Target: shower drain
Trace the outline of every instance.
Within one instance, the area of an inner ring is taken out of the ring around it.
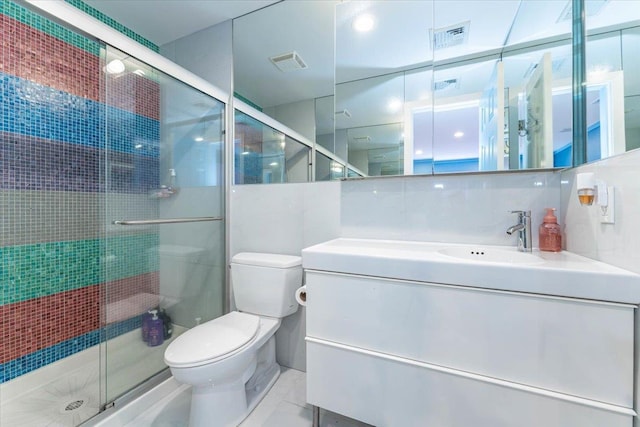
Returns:
[[[70,414],[78,412],[81,410],[86,410],[87,405],[90,403],[91,399],[85,396],[80,395],[72,396],[67,395],[66,398],[61,397],[59,401],[58,412],[62,414]]]
[[[73,411],[78,409],[84,404],[84,400],[77,400],[75,401],[70,403],[63,409],[66,411]]]

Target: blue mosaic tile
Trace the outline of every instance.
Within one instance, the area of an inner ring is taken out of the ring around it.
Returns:
[[[15,378],[64,358],[95,345],[99,344],[100,340],[100,330],[96,330],[86,334],[64,341],[55,345],[15,359],[0,365],[0,384]]]
[[[0,73],[0,131],[15,133],[54,141],[71,143],[99,149],[106,148],[125,153],[159,157],[159,133],[160,125],[158,121],[65,92],[10,75]]]
[[[142,320],[142,315],[138,315],[129,319],[119,322],[108,325],[104,328],[102,328],[102,339],[103,341],[112,339],[131,331],[137,329],[141,328]]]

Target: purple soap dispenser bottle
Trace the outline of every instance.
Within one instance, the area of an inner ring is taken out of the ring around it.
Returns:
[[[164,324],[161,318],[156,314],[158,314],[157,310],[151,310],[150,312],[152,317],[148,320],[149,325],[148,338],[147,344],[150,346],[158,346],[162,344],[164,340]]]
[[[142,316],[142,323],[141,327],[142,339],[144,342],[148,342],[150,321],[152,317],[152,315],[150,311],[146,311]]]

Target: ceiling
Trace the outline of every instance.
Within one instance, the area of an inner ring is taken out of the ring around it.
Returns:
[[[160,1],[138,0],[83,0],[87,4],[117,21],[148,40],[159,46],[173,41],[214,25],[243,15],[278,2],[279,0],[165,0]]]

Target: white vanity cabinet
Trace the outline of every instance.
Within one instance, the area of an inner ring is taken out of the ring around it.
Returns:
[[[472,426],[489,427],[604,427],[633,426],[636,413],[634,344],[637,305],[623,301],[616,302],[507,290],[438,283],[311,269],[313,261],[306,264],[307,310],[307,399],[309,403],[377,426],[464,427]]]

